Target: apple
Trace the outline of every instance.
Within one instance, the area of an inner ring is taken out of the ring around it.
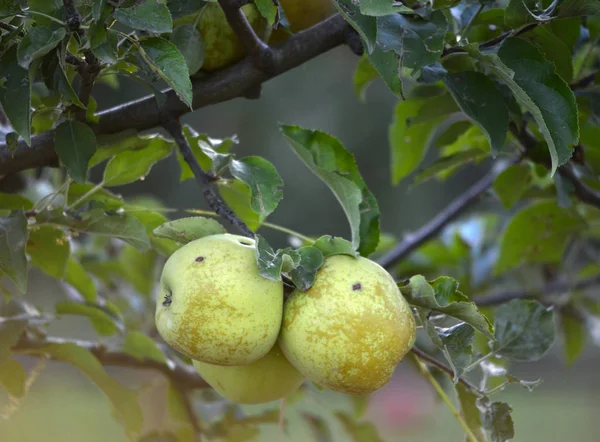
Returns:
[[[228,23],[225,14],[219,4],[215,2],[206,4],[201,11],[178,18],[172,21],[174,27],[184,24],[197,23],[197,28],[201,33],[204,46],[204,59],[201,71],[211,72],[222,69],[242,59],[245,55],[244,48],[238,37]],[[270,29],[266,20],[261,15],[253,3],[243,5],[242,9],[247,19],[259,37],[266,41],[270,35]]]
[[[336,10],[332,0],[280,0],[280,4],[287,18],[289,25],[289,30],[281,27],[273,31],[269,43],[275,44],[285,40],[291,35],[309,28],[324,20],[334,14]]]
[[[336,255],[327,258],[316,276],[315,283],[306,291],[295,290],[284,304],[283,322],[279,340],[280,345],[288,360],[306,377],[315,383],[334,391],[351,394],[367,394],[377,390],[388,382],[398,364],[414,344],[416,331],[415,321],[410,308],[400,292],[394,280],[385,269],[367,258]]]
[[[199,375],[222,396],[238,404],[255,404],[269,402],[283,398],[296,391],[305,379],[290,363],[276,343],[265,357],[247,365],[222,367],[198,361],[193,361],[194,366]]]
[[[265,356],[276,342],[282,319],[283,297],[283,285],[281,281],[273,281],[260,276],[254,255],[255,240],[237,235],[220,234],[203,237],[188,243],[173,253],[166,262],[161,277],[156,307],[155,321],[159,333],[168,344],[192,359],[219,365],[239,365],[248,364]]]

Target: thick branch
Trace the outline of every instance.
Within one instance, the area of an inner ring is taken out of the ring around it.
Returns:
[[[235,214],[219,196],[214,188],[212,181],[212,177],[204,171],[203,171],[195,157],[185,136],[180,122],[176,119],[170,119],[163,123],[164,128],[172,135],[180,151],[195,177],[197,182],[202,190],[203,195],[212,210],[238,228],[245,236],[254,237],[254,234],[244,222],[235,215]]]
[[[274,69],[276,62],[274,58],[275,54],[267,44],[261,40],[252,27],[241,8],[239,0],[218,0],[220,5],[224,12],[230,26],[234,31],[244,47],[246,54],[250,56],[257,69],[268,72]]]
[[[481,195],[491,187],[497,175],[490,171],[485,177],[479,180],[453,201],[442,211],[417,231],[407,235],[395,248],[378,260],[379,264],[385,268],[388,269],[409,255],[419,247],[437,235],[451,222],[457,218],[477,201]]]
[[[486,295],[479,296],[472,299],[479,307],[499,305],[515,299],[536,299],[543,295],[545,296],[560,293],[571,290],[580,290],[594,286],[600,285],[600,275],[574,282],[562,281],[556,281],[548,284],[539,290],[527,291],[509,291]],[[542,299],[545,304],[547,300]]]
[[[114,352],[99,344],[91,342],[48,337],[44,339],[34,340],[29,338],[23,337],[16,346],[12,348],[12,351],[26,353],[30,350],[35,350],[51,344],[60,344],[73,343],[89,351],[104,365],[125,367],[130,368],[154,370],[159,372],[166,376],[171,382],[179,388],[194,389],[205,388],[209,386],[196,372],[192,366],[174,362],[173,364],[169,365],[150,359],[139,359],[126,353]]]
[[[254,90],[266,81],[298,66],[319,55],[345,43],[349,26],[342,17],[338,14],[307,30],[297,33],[281,45],[272,49],[275,54],[276,64],[273,72],[265,73],[254,68],[251,57],[247,57],[234,65],[201,79],[197,78],[193,80],[193,108],[197,109],[243,96],[250,90]],[[100,112],[98,125],[93,127],[97,135],[118,133],[128,129],[147,130],[162,125],[161,112],[153,95]],[[53,131],[33,136],[30,148],[24,142],[20,142],[18,147],[12,154],[5,143],[0,143],[0,175],[10,174],[34,167],[47,166],[54,166],[58,164],[53,144]],[[164,115],[175,119],[189,112],[189,107],[182,103],[172,90],[167,90],[166,101],[162,109]]]
[[[434,366],[444,372],[448,374],[453,379],[455,375],[454,370],[426,353],[422,350],[415,346],[412,346],[411,352],[416,355],[419,359],[428,364]],[[462,377],[458,377],[458,382],[460,383],[468,389],[480,395],[479,389],[474,385]]]

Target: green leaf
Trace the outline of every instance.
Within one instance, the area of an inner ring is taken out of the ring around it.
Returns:
[[[255,0],[254,2],[257,8],[260,13],[267,21],[269,26],[271,26],[275,23],[275,19],[277,15],[277,7],[276,3],[272,0]]]
[[[320,250],[324,257],[343,254],[356,257],[356,253],[352,246],[350,242],[342,238],[338,237],[333,237],[329,235],[324,235],[317,239],[312,246]]]
[[[483,425],[489,437],[489,442],[504,442],[514,438],[514,426],[511,415],[512,409],[509,405],[503,402],[494,402],[485,408],[485,412],[483,414]]]
[[[77,182],[85,182],[87,174],[88,166],[90,160],[96,151],[96,139],[94,134],[90,127],[84,123],[72,120],[67,120],[62,123],[55,129],[54,140],[55,149],[60,160],[67,169],[70,176]]]
[[[548,145],[552,161],[552,174],[571,157],[572,153],[571,145],[577,143],[579,136],[579,131],[575,98],[570,88],[556,72],[554,66],[544,58],[537,48],[523,40],[516,38],[508,38],[502,45],[497,55],[490,55],[485,58],[492,58],[494,73],[507,84],[517,99],[533,116]]]
[[[560,4],[557,9],[557,16],[560,17],[595,16],[600,15],[600,3],[595,0],[566,0]]]
[[[0,217],[0,270],[4,272],[14,283],[21,293],[25,294],[27,286],[27,279],[28,269],[26,253],[26,246],[28,235],[27,227],[28,223],[22,211],[13,212],[9,217]]]
[[[454,279],[447,277],[441,277],[436,279],[430,283],[421,275],[412,276],[407,285],[403,286],[399,285],[400,290],[410,304],[445,314],[465,322],[486,336],[492,338],[494,330],[487,317],[480,312],[475,304],[469,301],[467,297],[458,290],[458,283]]]
[[[160,33],[168,33],[172,31],[172,21],[170,12],[165,3],[154,0],[141,0],[143,1],[134,6],[127,8],[117,8],[113,13],[114,18],[120,23],[135,29],[149,32]]]
[[[48,223],[66,226],[75,231],[85,233],[116,238],[120,239],[132,245],[142,251],[146,250],[150,247],[149,240],[145,227],[136,217],[129,215],[124,215],[113,213],[108,213],[101,209],[97,208],[82,213],[76,218],[66,215],[59,209],[52,211],[40,212],[37,217],[38,224]]]
[[[482,430],[482,426],[481,413],[477,405],[478,395],[467,387],[460,383],[456,383],[455,387],[460,407],[460,413],[467,425],[476,437],[478,441],[484,441],[485,439]]]
[[[465,323],[460,324],[439,331],[439,336],[442,346],[442,351],[450,364],[454,372],[454,383],[456,384],[461,377],[472,362],[473,341],[475,336],[473,327]]]
[[[344,18],[360,35],[366,47],[368,53],[372,53],[375,48],[377,41],[377,18],[364,15],[360,12],[358,4],[352,0],[335,0],[334,3],[338,10]]]
[[[67,260],[66,271],[64,278],[65,281],[78,291],[85,301],[93,303],[97,298],[97,292],[93,281],[79,262],[71,258]]]
[[[424,157],[435,128],[439,125],[443,118],[441,117],[427,120],[418,124],[410,121],[419,115],[419,112],[432,100],[424,99],[408,99],[398,103],[395,109],[392,123],[389,128],[389,139],[391,151],[391,178],[394,185],[398,184],[401,180],[412,172],[420,164]]]
[[[161,38],[155,37],[140,40],[140,52],[145,61],[148,63],[152,70],[158,74],[177,94],[182,101],[191,109],[193,96],[192,89],[192,85],[189,76],[189,71],[184,57],[173,43]]]
[[[104,336],[112,335],[118,332],[119,328],[115,322],[115,319],[105,310],[96,305],[89,305],[77,302],[63,301],[55,304],[55,310],[57,314],[86,316],[90,321],[97,333]]]
[[[363,54],[359,60],[356,66],[353,77],[353,84],[355,93],[363,103],[366,101],[366,91],[371,82],[379,76],[378,72],[370,61],[368,55],[369,54]]]
[[[302,161],[308,166],[310,170],[329,186],[340,203],[350,223],[353,247],[363,256],[367,256],[376,249],[379,239],[379,209],[375,198],[367,187],[360,174],[353,155],[345,149],[339,140],[321,131],[312,131],[296,126],[281,125],[280,129],[293,150]]]
[[[108,163],[105,170],[103,180],[106,186],[117,186],[127,184],[146,177],[149,173],[154,164],[168,157],[172,151],[173,143],[161,137],[154,137],[145,148],[134,150],[129,150],[116,154]]]
[[[500,242],[500,252],[495,267],[495,273],[499,274],[522,264],[532,262],[545,263],[558,262],[561,258],[571,234],[585,228],[585,222],[573,211],[560,208],[554,200],[547,200],[534,203],[518,212],[509,222],[505,229]]]
[[[121,269],[121,276],[124,280],[129,282],[134,287],[136,291],[149,299],[155,286],[157,278],[155,273],[157,253],[153,250],[142,252],[138,251],[134,246],[126,245],[120,252],[118,261]]]
[[[237,180],[220,180],[217,182],[220,195],[231,209],[233,210],[237,217],[241,219],[251,230],[256,231],[262,223],[258,214],[251,208],[251,195],[250,190],[247,185]]]
[[[490,345],[494,354],[516,361],[534,361],[540,359],[549,349],[553,345],[555,338],[554,312],[550,309],[533,300],[521,300],[515,299],[499,307],[494,313],[495,325],[495,341]]]
[[[324,259],[323,255],[319,249],[310,246],[300,248],[294,251],[299,254],[300,258],[298,265],[289,273],[293,283],[300,290],[305,291],[309,289],[313,284],[316,277],[316,273],[323,263]]]
[[[109,376],[96,357],[88,350],[71,343],[66,343],[62,344],[50,344],[39,348],[28,350],[29,353],[38,354],[45,354],[54,359],[72,364],[80,370],[92,380],[106,395],[111,402],[117,417],[121,423],[123,423],[130,433],[137,433],[141,429],[143,421],[142,413],[135,392],[123,386],[113,378]]]
[[[230,138],[220,139],[209,138],[206,134],[197,134],[193,129],[188,126],[184,126],[184,133],[194,155],[203,170],[220,169],[213,162],[213,158],[215,163],[227,162],[229,157],[228,153],[234,144],[238,143],[238,139],[234,136]],[[177,150],[177,157],[181,170],[181,175],[180,180],[182,181],[195,177],[188,165],[179,151]]]
[[[383,442],[384,440],[379,434],[375,425],[370,422],[360,422],[352,416],[343,412],[335,412],[336,417],[340,420],[344,428],[350,437],[349,441],[354,442]]]
[[[17,0],[2,0],[0,3],[0,17],[6,17],[20,13],[21,9]]]
[[[0,210],[20,210],[18,209],[26,210],[30,210],[33,206],[33,202],[26,198],[20,195],[16,194],[8,193],[4,193],[0,192]]]
[[[400,59],[398,55],[392,51],[386,52],[377,46],[370,55],[368,53],[368,59],[378,75],[379,75],[390,90],[395,95],[400,98],[403,98],[403,87],[400,75]]]
[[[131,331],[126,335],[123,351],[135,357],[141,361],[147,359],[163,363],[166,363],[166,359],[162,351],[158,347],[156,342],[148,336],[138,331]]]
[[[89,192],[97,186],[92,183],[71,183],[68,190],[67,203],[69,205],[73,204],[77,201],[80,201],[79,204],[83,204],[87,202],[94,201],[101,203],[104,208],[108,210],[115,210],[120,208],[125,204],[121,196],[115,194],[104,188],[98,188],[92,193]]]
[[[473,161],[477,162],[488,156],[488,153],[478,148],[474,148],[468,150],[457,152],[447,156],[442,157],[437,160],[428,168],[420,172],[415,178],[415,184],[420,184],[434,177],[442,180],[447,179],[450,173],[456,171],[461,166]]]
[[[573,79],[573,64],[571,50],[565,43],[552,32],[545,27],[538,27],[531,31],[522,35],[520,38],[525,39],[531,43],[542,53],[546,60],[554,64],[557,73],[566,83],[570,83]]]
[[[61,27],[55,30],[49,28],[44,26],[38,26],[30,29],[19,43],[17,50],[17,57],[19,65],[24,69],[28,69],[32,61],[45,55],[53,49],[65,38],[66,34],[65,28]]]
[[[70,243],[63,230],[54,226],[42,225],[41,226],[30,229],[29,238],[27,242],[27,252],[31,259],[31,264],[41,269],[50,276],[60,279],[64,277],[68,260],[70,255]]]
[[[427,20],[417,16],[410,16],[399,14],[392,14],[377,18],[377,44],[384,51],[393,51],[398,54],[403,66],[412,69],[418,69],[439,61],[444,47],[444,39],[449,26],[443,11],[433,11]]]
[[[202,9],[205,5],[211,1],[211,0],[204,1],[200,0],[168,0],[167,5],[170,11],[173,20],[185,16],[196,13]]]
[[[484,75],[473,71],[467,71],[458,73],[445,75],[444,82],[450,93],[464,113],[481,129],[488,139],[492,153],[494,157],[501,151],[504,145],[508,128],[508,111],[504,103],[503,95],[494,82]]]
[[[526,192],[532,183],[533,179],[530,167],[526,164],[516,164],[508,167],[498,175],[493,184],[493,188],[495,193],[504,206],[508,209],[512,208]]]
[[[260,275],[267,279],[276,281],[281,280],[281,272],[283,263],[283,259],[281,254],[275,252],[262,235],[257,234],[254,252]]]
[[[93,18],[96,22],[100,20],[102,16],[102,13],[107,4],[107,0],[97,0],[93,2],[92,10]]]
[[[31,142],[31,88],[32,82],[30,76],[30,72],[19,65],[17,61],[17,47],[13,44],[0,58],[0,79],[2,79],[0,90],[0,103],[14,131],[22,137],[28,146]]]
[[[22,397],[25,392],[25,386],[27,375],[22,365],[16,359],[8,358],[0,362],[0,383],[4,388],[8,394],[14,397]]]
[[[398,5],[398,3],[392,0],[360,0],[360,9],[363,14],[371,16],[383,16],[391,14],[398,12],[403,12],[410,13],[413,11],[407,7],[402,5]]]
[[[204,60],[204,44],[200,32],[194,24],[187,23],[176,27],[171,34],[170,40],[178,49],[184,58],[188,67],[189,75],[193,75],[202,67]],[[273,5],[272,0],[267,0],[267,1]]]
[[[217,221],[213,219],[197,216],[199,217],[187,217],[168,222],[154,229],[154,235],[161,238],[168,238],[183,244],[199,239],[206,236],[226,233],[226,229]]]
[[[564,311],[561,311],[560,318],[561,328],[564,346],[564,352],[567,363],[571,365],[576,361],[585,347],[586,333],[586,328],[584,322],[575,316]]]
[[[529,11],[537,8],[534,0],[509,0],[508,4],[505,11],[505,23],[506,27],[515,29],[528,23],[535,22],[535,19]]]
[[[261,223],[267,216],[273,212],[283,197],[282,186],[283,188],[283,181],[273,165],[268,161],[260,157],[248,157],[241,160],[236,160],[232,159],[229,166],[231,174],[236,178],[246,184],[250,190],[251,198],[251,207],[258,216]]]

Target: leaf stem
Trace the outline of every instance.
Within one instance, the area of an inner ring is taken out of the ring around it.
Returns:
[[[267,222],[263,222],[262,225],[267,228],[289,234],[289,235],[297,237],[304,241],[311,243],[311,244],[315,242],[314,239],[288,228],[275,224]],[[219,215],[214,212],[197,209],[186,209],[185,212],[215,217],[219,217]]]
[[[72,204],[67,207],[67,210],[71,210],[73,209],[83,202],[88,198],[99,190],[105,185],[104,180],[102,180],[102,181],[92,188],[78,199]]]
[[[468,425],[443,389],[437,381],[432,375],[425,364],[417,357],[413,356],[421,372],[424,376],[432,385],[440,397],[455,417],[465,432],[470,442],[480,442],[469,427]]]
[[[47,18],[48,19],[63,26],[64,26],[68,25],[66,23],[54,17],[44,13],[37,11],[31,10],[27,10],[22,12],[26,14],[36,15]]]

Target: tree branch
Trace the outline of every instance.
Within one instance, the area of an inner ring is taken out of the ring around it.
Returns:
[[[490,172],[485,177],[479,180],[453,201],[442,211],[421,228],[415,232],[407,235],[397,246],[388,253],[380,258],[377,262],[383,267],[388,269],[409,255],[416,249],[437,235],[446,226],[473,205],[479,198],[479,197],[491,187],[498,173]]]
[[[195,177],[197,182],[202,190],[203,195],[209,206],[212,210],[238,228],[245,236],[253,238],[254,234],[250,228],[240,219],[236,215],[218,195],[212,183],[212,177],[203,170],[196,159],[185,136],[180,122],[176,119],[169,119],[163,123],[163,127],[172,135],[180,151]]]
[[[273,72],[265,73],[254,68],[251,57],[247,57],[243,60],[223,70],[202,78],[193,78],[193,108],[197,109],[243,96],[250,90],[254,90],[266,81],[298,66],[319,55],[345,43],[350,25],[338,14],[337,14],[311,28],[296,34],[277,47],[272,48],[275,54],[275,68]],[[177,118],[189,112],[189,107],[180,101],[174,91],[167,89],[165,103],[161,112],[153,95],[136,100],[98,113],[99,123],[92,127],[97,135],[114,134],[129,129],[143,131],[162,125],[161,117]],[[53,143],[53,130],[32,137],[30,148],[22,140],[14,152],[10,151],[5,143],[0,143],[0,175],[10,174],[31,168],[45,166],[56,166],[58,162]]]
[[[558,168],[558,173],[570,183],[573,187],[574,193],[580,201],[594,206],[600,208],[600,192],[599,192],[583,183],[577,175],[571,166],[571,164],[565,164]],[[536,136],[531,133],[527,128],[519,129],[514,123],[510,123],[509,129],[512,134],[525,150],[526,151],[531,151],[537,146],[539,142]],[[548,163],[543,163],[539,162],[549,169],[552,166]]]
[[[224,12],[230,27],[232,28],[244,47],[246,54],[250,56],[256,68],[265,72],[272,72],[276,64],[275,54],[267,44],[260,39],[247,19],[238,0],[218,0],[220,6]]]
[[[191,365],[187,365],[173,361],[169,364],[165,364],[151,359],[139,359],[128,354],[124,353],[111,351],[102,345],[92,342],[49,337],[38,340],[34,340],[24,336],[12,350],[16,352],[26,353],[29,350],[36,350],[52,344],[63,344],[72,343],[89,351],[104,365],[153,370],[161,373],[165,376],[179,388],[183,388],[191,390],[201,388],[205,388],[209,386],[197,373]]]
[[[411,352],[421,360],[426,363],[433,366],[446,373],[453,379],[455,375],[454,370],[426,353],[422,350],[415,346],[412,346]],[[462,377],[458,377],[458,382],[465,386],[469,390],[476,393],[476,394],[480,395],[481,393],[477,387]]]
[[[63,3],[67,19],[66,22],[68,26],[71,31],[78,32],[80,28],[82,22],[82,18],[76,8],[73,0],[63,0]]]
[[[591,287],[596,285],[600,285],[600,275],[592,277],[575,282],[561,281],[555,281],[538,290],[526,291],[508,291],[487,295],[483,295],[470,299],[480,307],[487,306],[493,306],[505,303],[514,299],[535,299],[539,298],[540,294],[547,295],[555,294],[571,290],[580,290]]]

